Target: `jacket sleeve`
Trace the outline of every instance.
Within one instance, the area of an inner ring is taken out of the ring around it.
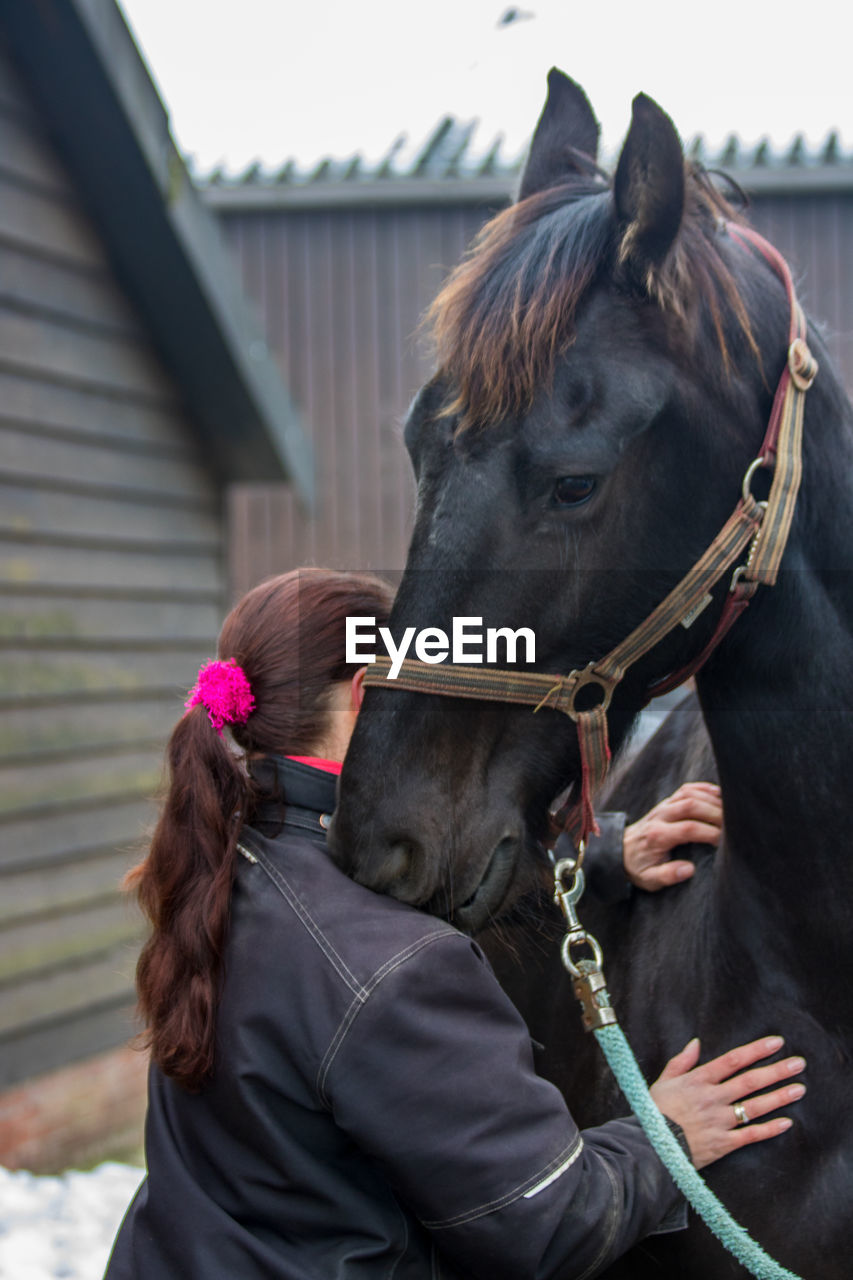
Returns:
[[[450,932],[431,937],[419,950],[384,966],[333,1041],[319,1078],[321,1094],[339,1126],[380,1163],[394,1190],[432,1233],[440,1251],[468,1276],[491,1280],[588,1280],[661,1222],[678,1198],[674,1185],[634,1118],[614,1121],[580,1134],[558,1090],[535,1074],[527,1029],[474,943],[459,933]]]

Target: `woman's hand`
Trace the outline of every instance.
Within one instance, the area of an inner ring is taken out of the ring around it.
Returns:
[[[650,1091],[659,1111],[680,1125],[685,1134],[695,1167],[699,1169],[743,1146],[777,1136],[791,1127],[792,1122],[787,1116],[758,1124],[753,1121],[802,1097],[806,1090],[801,1082],[791,1083],[790,1077],[804,1070],[805,1062],[801,1057],[791,1057],[761,1068],[753,1065],[779,1050],[785,1041],[775,1035],[740,1046],[701,1066],[697,1066],[700,1049],[699,1039],[694,1039],[668,1063]]]
[[[623,842],[623,860],[626,874],[634,885],[648,891],[654,891],[684,881],[693,875],[695,868],[690,860],[671,860],[669,856],[673,848],[681,844],[693,842],[716,844],[720,838],[723,816],[720,788],[709,782],[686,783],[670,796],[659,803],[637,822],[626,827]]]

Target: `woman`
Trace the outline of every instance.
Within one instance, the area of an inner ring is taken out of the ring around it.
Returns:
[[[138,986],[152,1057],[146,1139],[148,1174],[121,1227],[107,1272],[109,1280],[292,1280],[366,1277],[592,1277],[646,1233],[676,1225],[683,1208],[668,1175],[632,1117],[579,1133],[558,1091],[534,1074],[527,1030],[474,943],[448,923],[361,887],[339,872],[325,851],[324,832],[335,798],[335,782],[361,700],[361,673],[343,661],[347,615],[387,617],[392,595],[385,584],[365,576],[308,569],[273,579],[252,590],[227,618],[219,642],[220,661],[203,670],[169,744],[170,784],[148,856],[132,877],[153,929],[139,961]],[[751,1122],[802,1095],[790,1077],[804,1065],[800,1058],[756,1067],[782,1044],[773,1036],[699,1067],[696,1040],[670,1062],[652,1092],[700,1167],[740,1146],[782,1133],[791,1121],[739,1124],[733,1105]],[[245,763],[221,734],[226,723]]]

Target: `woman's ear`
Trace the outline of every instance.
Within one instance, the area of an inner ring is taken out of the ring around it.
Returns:
[[[362,666],[354,675],[351,682],[351,703],[353,711],[357,715],[360,710],[364,696],[364,692],[363,683],[367,668]]]

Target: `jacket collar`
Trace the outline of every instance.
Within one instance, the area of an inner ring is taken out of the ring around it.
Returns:
[[[249,763],[249,772],[261,794],[251,819],[251,824],[262,829],[269,826],[309,836],[317,843],[325,846],[325,830],[336,803],[336,776],[323,770],[276,755],[259,758]]]

